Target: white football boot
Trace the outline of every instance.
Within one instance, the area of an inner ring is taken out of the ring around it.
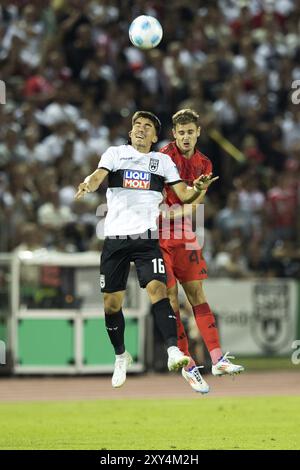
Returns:
[[[212,365],[212,375],[216,376],[231,375],[235,375],[240,373],[244,371],[244,367],[240,365],[238,365],[231,363],[229,359],[234,359],[234,356],[229,356],[229,352],[228,352],[214,365]]]
[[[172,346],[167,349],[168,354],[168,367],[169,371],[177,371],[183,367],[187,366],[190,360],[190,358],[189,357],[184,355],[184,354],[179,348],[175,346]]]
[[[117,388],[121,387],[125,382],[126,380],[126,376],[127,368],[132,364],[133,360],[130,354],[126,351],[122,354],[116,356],[114,371],[112,378],[112,387]]]
[[[209,392],[209,386],[205,380],[204,380],[199,371],[200,368],[203,368],[203,366],[195,366],[189,371],[188,371],[183,368],[182,369],[182,375],[184,378],[195,391],[200,393],[205,394]]]

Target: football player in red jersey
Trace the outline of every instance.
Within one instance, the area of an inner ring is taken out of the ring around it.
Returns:
[[[197,140],[200,135],[199,115],[191,109],[184,109],[179,111],[172,117],[174,141],[163,147],[160,151],[170,156],[178,168],[180,176],[191,187],[194,179],[202,175],[203,189],[198,198],[191,205],[183,205],[173,192],[165,187],[165,204],[173,210],[164,211],[160,229],[160,245],[163,255],[167,273],[167,279],[168,295],[177,319],[178,347],[187,355],[191,357],[189,365],[182,369],[182,375],[196,392],[208,393],[209,387],[202,377],[197,366],[189,353],[186,333],[180,318],[178,296],[177,280],[181,283],[188,300],[192,306],[197,326],[211,356],[213,375],[236,374],[243,371],[243,367],[232,363],[229,359],[228,353],[223,355],[214,316],[205,297],[202,283],[207,276],[207,267],[199,244],[193,230],[192,217],[197,208],[197,204],[201,203],[210,184],[218,178],[212,178],[212,162],[196,148]]]

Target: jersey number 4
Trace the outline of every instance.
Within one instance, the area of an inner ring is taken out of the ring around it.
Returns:
[[[165,274],[165,268],[162,257],[158,259],[152,259],[153,266],[153,270],[156,275],[158,273]]]

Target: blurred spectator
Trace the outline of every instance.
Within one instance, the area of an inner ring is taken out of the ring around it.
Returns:
[[[54,96],[54,88],[52,83],[44,77],[43,69],[40,67],[32,67],[32,69],[28,71],[28,77],[24,85],[23,94],[26,99],[33,101],[37,101],[44,102],[50,99]]]
[[[0,143],[0,168],[5,166],[9,163],[14,163],[21,159],[22,150],[21,149],[21,144],[19,140],[20,127],[16,122],[6,129],[2,143]]]
[[[20,244],[16,248],[16,250],[21,251],[35,251],[41,249],[43,249],[44,245],[44,236],[43,232],[37,224],[31,223],[26,223],[19,229],[19,234]]]
[[[273,230],[272,236],[274,240],[290,240],[294,238],[297,218],[297,194],[293,182],[292,176],[289,173],[285,172],[278,176],[277,185],[272,188],[268,191],[267,198],[269,223]]]
[[[68,206],[64,206],[60,205],[58,187],[51,187],[49,192],[48,197],[45,203],[39,207],[38,212],[38,221],[41,226],[45,229],[50,230],[62,228],[74,220],[74,216]]]
[[[231,239],[233,236],[240,235],[245,239],[249,239],[252,233],[252,224],[251,215],[249,211],[242,208],[240,203],[239,196],[237,192],[231,192],[228,196],[227,203],[226,207],[220,211],[217,215],[215,220],[216,226],[221,232],[224,239],[227,240]]]
[[[300,250],[294,241],[286,240],[282,242],[277,242],[272,252],[273,263],[276,262],[277,268],[277,276],[282,277],[292,277],[300,279]]]
[[[219,252],[216,257],[214,261],[214,272],[216,276],[221,277],[228,277],[237,279],[249,277],[249,272],[246,258],[243,254],[242,242],[238,239],[233,239],[226,245],[224,251]]]

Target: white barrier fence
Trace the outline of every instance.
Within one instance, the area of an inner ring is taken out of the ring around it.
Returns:
[[[222,279],[218,280],[210,280],[205,283],[205,292],[213,311],[217,314],[222,346],[224,350],[229,350],[240,355],[290,355],[293,341],[297,339],[299,316],[298,283],[293,280],[276,279],[270,280],[248,280],[244,281]]]
[[[20,252],[15,255],[0,255],[0,339],[6,348],[6,355],[11,357],[12,368],[15,373],[73,373],[110,372],[113,368],[114,356],[105,331],[102,298],[99,285],[99,253],[92,252],[71,254],[53,253],[42,250],[38,252]],[[291,356],[293,342],[299,338],[299,284],[296,280],[276,279],[268,280],[256,279],[250,280],[208,279],[204,286],[207,299],[217,319],[223,350],[246,356]],[[145,320],[150,311],[150,305],[145,291],[140,289],[133,269],[130,274],[124,311],[127,319],[127,340],[135,358],[134,369],[137,373],[145,369],[145,343],[152,340],[153,331],[146,331]]]

